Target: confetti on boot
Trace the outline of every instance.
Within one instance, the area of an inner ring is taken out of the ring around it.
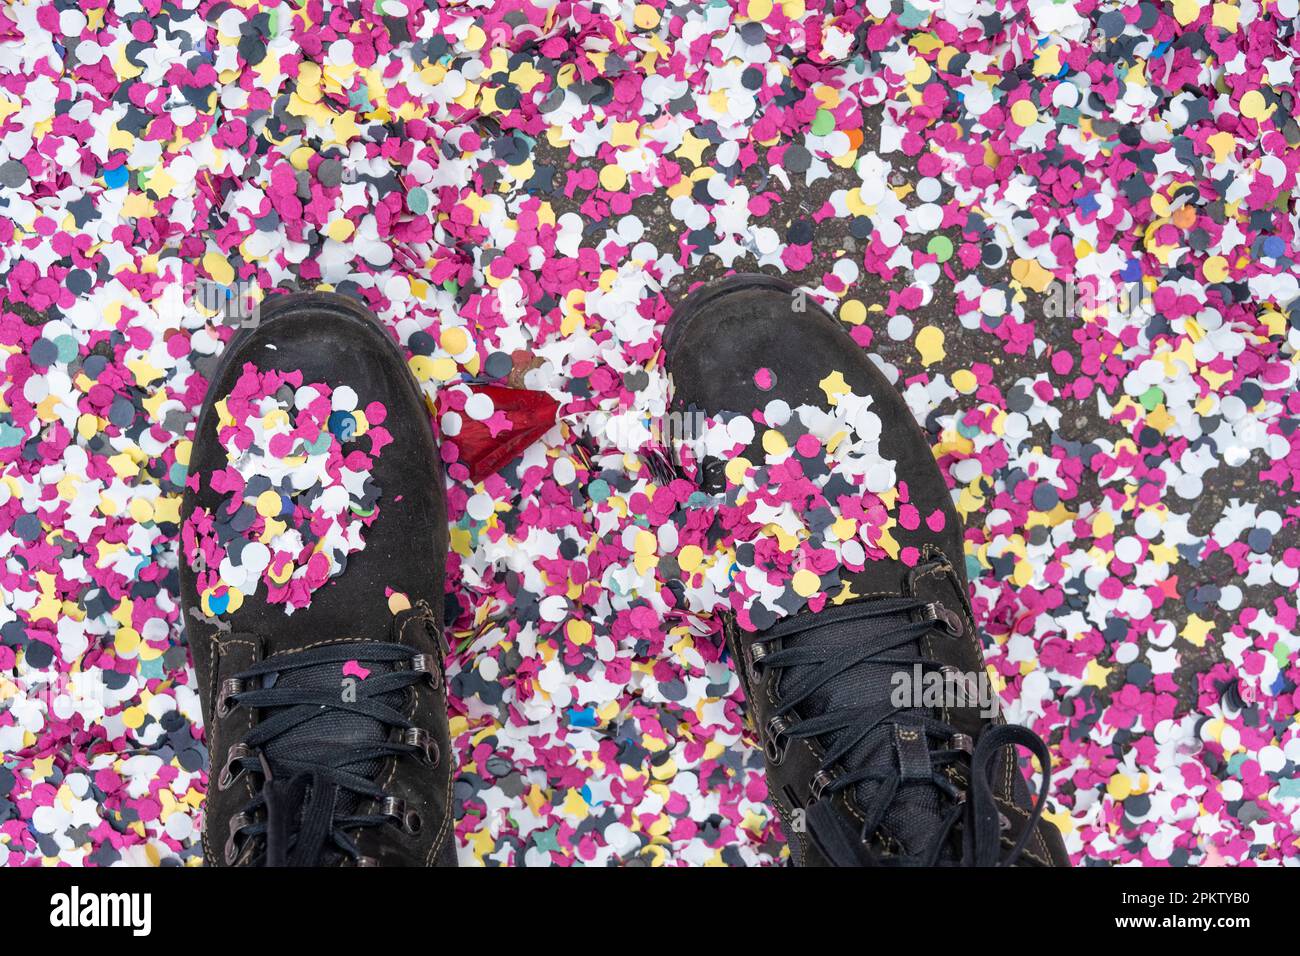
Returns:
[[[334,389],[323,383],[302,385],[300,373],[260,372],[251,363],[245,367],[231,394],[217,404],[217,432],[230,464],[225,469],[189,478],[197,492],[202,481],[225,498],[215,510],[196,509],[183,531],[182,542],[187,559],[203,569],[197,580],[204,613],[216,617],[233,611],[264,587],[266,602],[283,606],[286,614],[310,604],[311,593],[344,570],[348,556],[364,548],[364,527],[377,518],[382,491],[369,476],[372,460],[391,439],[382,425],[387,410],[378,402],[360,409],[355,391],[347,386]]]

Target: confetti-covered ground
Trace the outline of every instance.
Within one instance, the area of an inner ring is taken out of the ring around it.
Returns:
[[[659,346],[670,304],[697,279],[761,268],[801,283],[881,359],[932,436],[962,516],[975,605],[1009,718],[1038,729],[1055,753],[1051,812],[1075,861],[1186,865],[1297,861],[1300,808],[1296,583],[1300,568],[1297,222],[1297,0],[1150,3],[1032,0],[577,2],[357,0],[347,3],[21,1],[0,10],[0,344],[5,350],[0,409],[0,864],[195,863],[208,760],[177,607],[178,513],[194,417],[216,358],[238,322],[212,308],[281,287],[322,286],[361,296],[401,341],[428,396],[472,377],[546,390],[564,404],[565,423],[482,485],[452,481],[452,654],[457,826],[462,864],[774,864],[785,855],[733,675],[698,583],[733,561],[733,537],[703,534],[635,452],[667,400]],[[691,582],[684,605],[663,598],[673,580]]]

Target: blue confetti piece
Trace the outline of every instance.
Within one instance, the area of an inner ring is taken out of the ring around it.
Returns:
[[[348,411],[333,411],[328,418],[328,428],[342,443],[351,440],[355,432],[357,423],[354,415]]]
[[[570,708],[568,712],[570,726],[577,727],[586,727],[588,728],[597,726],[597,717],[594,708],[589,707],[585,708]]]
[[[123,187],[127,184],[129,177],[129,171],[124,164],[112,169],[105,169],[103,174],[106,185],[111,189],[115,189]]]

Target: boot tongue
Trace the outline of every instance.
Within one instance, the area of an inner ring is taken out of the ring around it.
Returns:
[[[938,788],[915,780],[901,785],[880,824],[913,855],[929,847],[951,804]],[[895,676],[901,665],[861,662],[839,674],[816,691],[797,708],[804,719],[844,708],[888,702],[893,694]],[[847,772],[869,767],[888,774],[900,774],[900,750],[911,767],[928,745],[924,739],[900,747],[894,722],[888,720],[875,728],[838,761]],[[851,647],[913,622],[906,613],[822,625],[786,640],[786,646]],[[855,787],[852,795],[862,807],[872,807],[884,785],[873,781],[863,781]],[[894,647],[887,655],[896,658],[921,657],[919,641]],[[819,735],[826,749],[834,748],[843,737],[855,734],[848,730]],[[925,707],[902,708],[896,716],[902,720],[908,715],[934,717],[933,712]],[[779,694],[803,677],[788,670],[782,674]],[[947,847],[941,860],[956,858]]]
[[[382,768],[382,758],[361,759],[335,765],[341,751],[364,749],[387,740],[389,731],[383,722],[365,715],[323,707],[320,712],[288,732],[278,735],[262,748],[274,777],[289,777],[293,771],[282,768],[286,760],[324,764],[372,780]],[[360,700],[364,692],[365,679],[392,671],[393,665],[387,662],[350,661],[322,663],[274,674],[274,687],[327,689],[342,696],[352,687]],[[348,791],[339,792],[336,812],[346,815],[356,810],[363,798]],[[399,689],[373,699],[397,710],[401,709],[403,695]]]

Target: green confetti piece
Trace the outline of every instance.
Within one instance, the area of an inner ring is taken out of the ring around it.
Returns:
[[[927,252],[936,256],[938,261],[942,263],[948,261],[951,257],[953,253],[953,245],[951,240],[947,236],[941,235],[934,235],[929,241],[927,245]]]

